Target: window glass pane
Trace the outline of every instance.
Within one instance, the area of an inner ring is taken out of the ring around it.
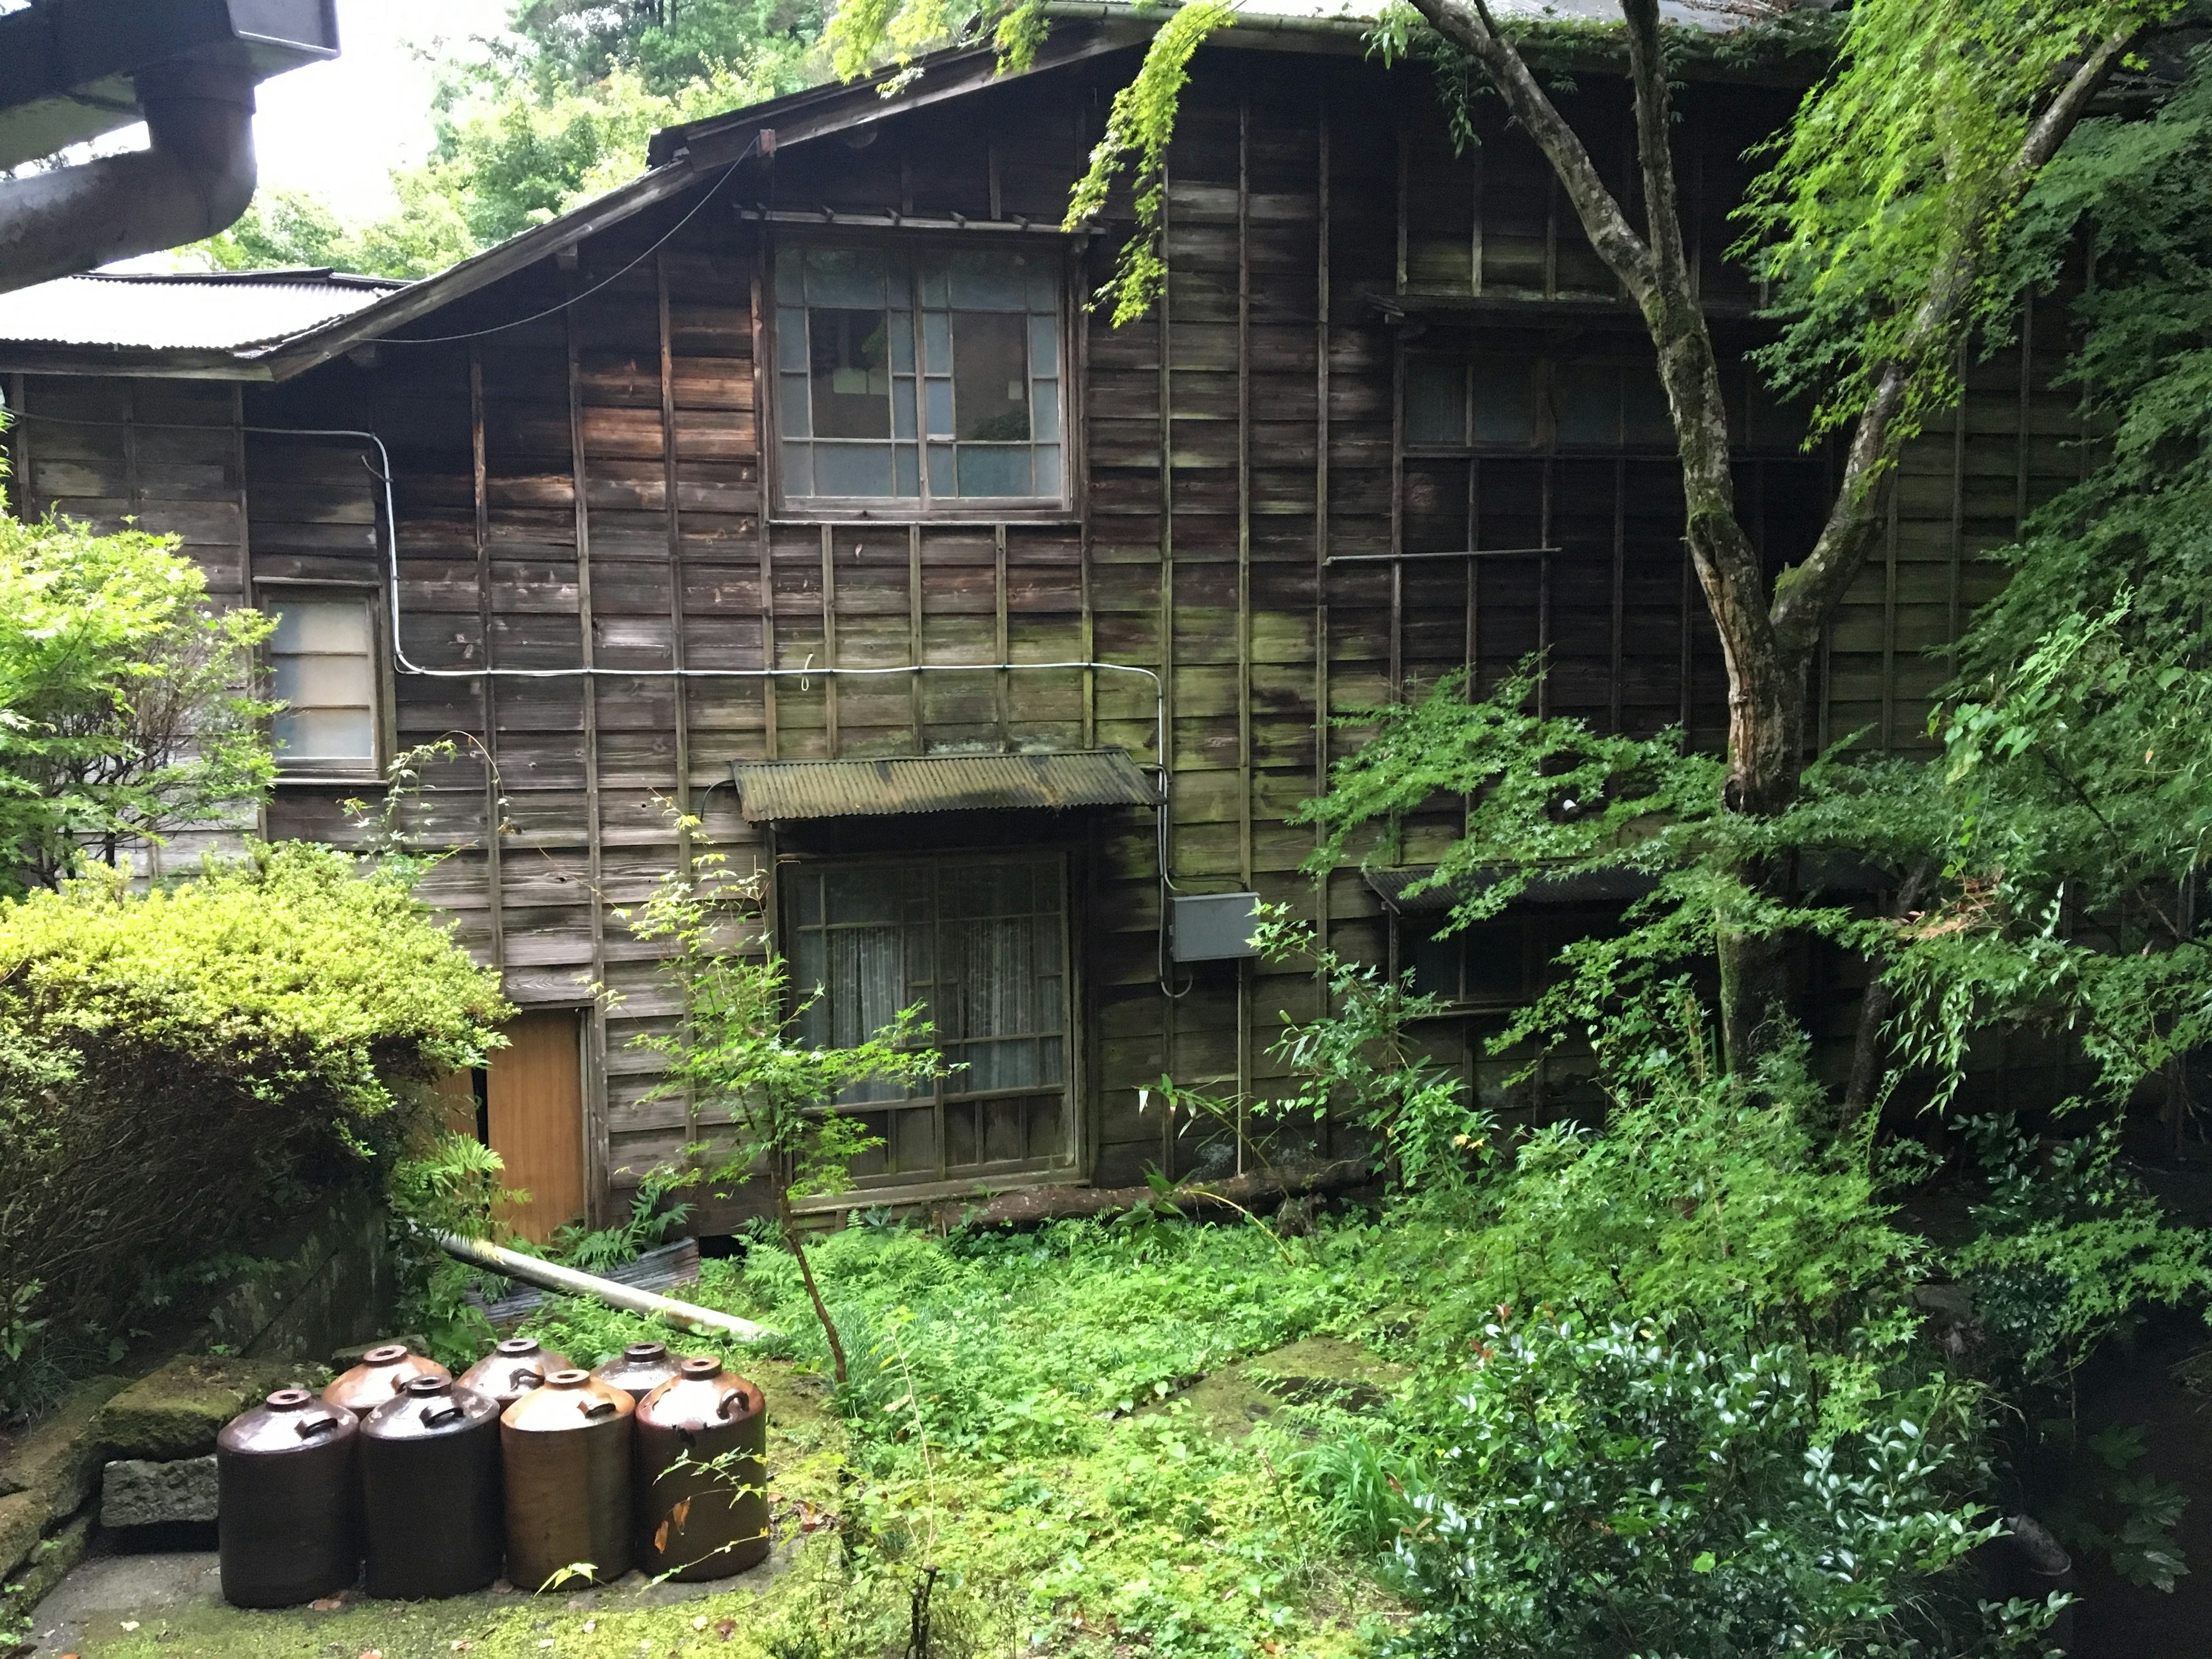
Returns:
[[[779,307],[776,322],[777,368],[785,372],[804,374],[808,368],[807,314],[802,307]]]
[[[783,486],[787,493],[796,495],[814,494],[811,445],[786,441],[781,447],[781,471]]]
[[[1623,441],[1640,445],[1670,445],[1675,441],[1670,412],[1663,387],[1655,369],[1632,368],[1624,370]]]
[[[921,290],[923,306],[944,307],[950,304],[948,278],[945,266],[938,260],[931,259],[921,262]]]
[[[1057,317],[1050,315],[1031,316],[1030,322],[1030,341],[1032,374],[1041,377],[1057,374],[1058,329]]]
[[[894,455],[895,467],[895,495],[906,497],[918,496],[920,493],[918,450],[915,445],[909,443],[896,446]]]
[[[910,374],[915,371],[912,318],[910,312],[895,309],[890,315],[892,367],[895,373]]]
[[[882,309],[886,304],[890,258],[884,254],[856,250],[817,248],[806,251],[806,301],[811,307]]]
[[[1480,357],[1472,364],[1473,441],[1479,443],[1532,444],[1534,441],[1533,363],[1527,360]]]
[[[1048,257],[1030,256],[1026,260],[1030,307],[1032,311],[1042,313],[1055,313],[1057,309],[1058,289],[1058,261]]]
[[[1056,439],[1059,435],[1058,382],[1052,380],[1038,380],[1032,382],[1032,419],[1035,436],[1040,440]]]
[[[828,496],[875,496],[892,494],[890,444],[839,443],[815,445],[815,494]]]
[[[1026,325],[1021,317],[981,312],[962,312],[954,314],[954,398],[958,439],[999,442],[1026,441],[1030,434],[1027,393]]]
[[[778,250],[775,264],[775,297],[779,307],[800,307],[805,303],[801,250],[794,247],[785,247]]]
[[[1018,312],[1026,311],[1030,258],[1023,255],[964,250],[951,256],[950,265],[951,305],[960,309]]]
[[[945,374],[951,372],[952,350],[951,318],[942,312],[926,313],[923,319],[924,343],[924,369],[930,374]]]
[[[813,436],[839,438],[884,438],[890,435],[889,393],[890,387],[886,313],[880,311],[817,309],[809,312]]]
[[[1032,493],[1038,495],[1058,495],[1062,489],[1059,449],[1056,446],[1041,445],[1034,450],[1034,477]]]
[[[957,460],[957,494],[963,496],[1027,496],[1032,495],[1030,452],[1026,446],[977,446],[960,445]]]
[[[271,653],[272,696],[297,709],[311,708],[367,708],[374,703],[371,665],[368,655],[285,655]]]
[[[1506,920],[1468,927],[1462,935],[1467,996],[1474,1000],[1513,1000],[1522,997],[1528,992],[1524,978],[1523,927],[1519,920]]]
[[[366,655],[371,647],[366,603],[360,600],[293,601],[277,610],[270,646],[272,655],[307,653],[348,653]]]
[[[1458,445],[1465,442],[1464,367],[1458,363],[1413,358],[1407,362],[1405,386],[1405,416],[1407,441],[1416,444]]]
[[[369,708],[351,709],[314,709],[279,712],[272,720],[272,732],[278,761],[319,760],[374,760],[374,726]]]
[[[895,379],[893,401],[893,434],[898,438],[911,439],[917,435],[915,411],[915,386],[912,377],[901,376]]]
[[[955,485],[953,453],[951,445],[929,445],[928,451],[929,490],[933,496],[950,497],[957,494]]]
[[[272,716],[271,734],[279,762],[338,761],[373,763],[375,757],[374,710],[377,703],[377,682],[368,601],[359,599],[329,600],[298,599],[273,609],[275,625],[268,648],[272,698],[289,706]]]
[[[781,429],[786,436],[804,437],[812,435],[809,412],[810,378],[803,373],[784,374],[780,379],[779,416]]]
[[[1620,377],[1619,368],[1610,365],[1576,364],[1565,367],[1560,373],[1559,400],[1559,438],[1565,444],[1613,444],[1619,442]]]
[[[928,434],[933,436],[951,436],[953,432],[952,390],[951,380],[940,379],[932,379],[926,382],[926,404]]]
[[[1416,993],[1457,1001],[1460,994],[1459,973],[1460,939],[1454,938],[1439,939],[1424,933],[1409,940],[1413,986]]]

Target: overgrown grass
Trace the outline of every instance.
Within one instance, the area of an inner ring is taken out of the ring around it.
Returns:
[[[1364,1651],[1362,1627],[1390,1605],[1368,1574],[1371,1555],[1338,1546],[1341,1533],[1292,1468],[1301,1437],[1289,1427],[1236,1443],[1215,1434],[1175,1395],[1198,1376],[1317,1332],[1358,1329],[1389,1298],[1372,1269],[1376,1228],[1351,1220],[1290,1242],[1257,1227],[1064,1224],[1033,1235],[939,1237],[912,1229],[860,1224],[823,1237],[815,1265],[854,1359],[850,1385],[837,1400],[851,1474],[839,1503],[841,1595],[913,1583],[937,1567],[947,1605],[1005,1651],[1086,1652],[1136,1641],[1166,1658]],[[708,1262],[696,1296],[775,1328],[769,1353],[826,1370],[826,1351],[789,1255],[764,1243],[741,1261]],[[646,1334],[645,1323],[591,1304],[553,1304],[532,1332],[585,1361]],[[791,1655],[842,1652],[800,1644]]]

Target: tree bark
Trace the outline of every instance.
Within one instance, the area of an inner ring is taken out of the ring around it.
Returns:
[[[2089,53],[2032,125],[2020,152],[1987,198],[1966,213],[1894,356],[1882,366],[1849,443],[1841,489],[1810,556],[1772,586],[1736,511],[1729,420],[1709,328],[1686,256],[1671,149],[1672,125],[1658,0],[1621,0],[1647,226],[1640,236],[1584,146],[1495,21],[1486,0],[1412,0],[1427,23],[1480,64],[1511,115],[1545,154],[1591,242],[1644,317],[1675,428],[1685,493],[1686,546],[1723,646],[1729,686],[1729,765],[1721,803],[1727,812],[1771,818],[1795,802],[1807,756],[1806,679],[1826,625],[1863,564],[1875,536],[1881,483],[1896,453],[1918,380],[1932,353],[1944,349],[1982,274],[1990,226],[2016,201],[2080,119],[2139,29],[2118,31]],[[1747,1068],[1783,1030],[1792,996],[1792,941],[1723,915],[1716,919],[1724,1051],[1731,1072]],[[1735,872],[1755,896],[1794,898],[1794,860],[1744,862]]]
[[[1848,1137],[1873,1103],[1881,1071],[1881,1031],[1893,1006],[1894,997],[1886,982],[1871,974],[1863,996],[1856,1031],[1852,1061],[1839,1114],[1839,1133]],[[1917,904],[1930,868],[1924,862],[1910,872],[1899,889],[1892,908],[1894,919],[1903,920]]]
[[[807,1294],[824,1334],[831,1356],[835,1383],[841,1390],[847,1385],[848,1376],[847,1358],[837,1328],[821,1294],[787,1195],[779,1186],[777,1197],[779,1224],[785,1243],[798,1262]]]

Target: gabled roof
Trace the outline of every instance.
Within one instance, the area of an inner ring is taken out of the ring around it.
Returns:
[[[289,379],[371,341],[408,337],[398,331],[450,304],[775,150],[872,125],[937,103],[1143,44],[1173,8],[1122,0],[1044,0],[1054,26],[1027,70],[1002,73],[991,47],[959,45],[918,60],[919,75],[885,71],[849,84],[818,87],[656,134],[645,174],[574,210],[422,281],[373,292],[328,273],[253,272],[236,280],[320,289],[327,297],[246,321],[226,279],[190,276],[75,277],[9,296],[0,306],[0,368],[29,371],[276,382]],[[1339,36],[1357,50],[1383,0],[1249,0],[1223,42],[1256,47],[1285,34]],[[1717,34],[1791,13],[1826,11],[1836,0],[1661,0],[1667,19]],[[1530,20],[1602,24],[1620,18],[1619,0],[1491,0],[1495,11]],[[108,314],[125,279],[143,285],[145,314],[136,319]],[[38,310],[15,311],[15,302],[58,289]]]

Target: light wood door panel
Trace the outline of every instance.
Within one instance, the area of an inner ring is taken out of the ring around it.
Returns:
[[[584,1218],[586,1209],[579,1014],[564,1010],[524,1014],[505,1028],[510,1046],[493,1052],[487,1073],[487,1115],[489,1144],[504,1162],[507,1185],[528,1193],[527,1201],[505,1207],[501,1218],[516,1233],[538,1244],[549,1241],[557,1226]]]

